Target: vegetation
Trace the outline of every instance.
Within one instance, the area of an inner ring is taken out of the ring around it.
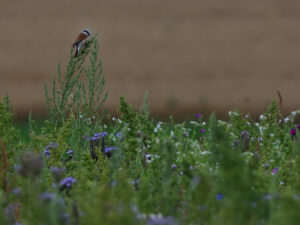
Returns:
[[[29,133],[24,140],[21,131],[14,127],[12,110],[8,96],[4,97],[0,104],[0,224],[44,225],[115,224],[169,224],[239,225],[244,224],[263,225],[298,224],[300,204],[300,149],[299,134],[300,126],[296,126],[294,122],[300,111],[296,111],[284,119],[277,105],[274,101],[256,123],[247,115],[243,115],[237,111],[229,112],[229,121],[219,121],[213,114],[206,123],[201,114],[195,114],[195,120],[176,124],[171,118],[169,122],[155,122],[150,116],[146,94],[141,109],[132,107],[123,96],[120,97],[119,118],[108,118],[105,124],[102,119],[104,115],[102,105],[107,95],[103,93],[104,80],[101,61],[98,57],[98,43],[95,37],[90,39],[76,59],[71,58],[63,77],[59,65],[58,76],[53,82],[51,98],[45,85],[46,100],[49,112],[49,120],[44,121],[41,130],[37,128],[34,121],[29,117]],[[90,62],[84,62],[88,56]]]

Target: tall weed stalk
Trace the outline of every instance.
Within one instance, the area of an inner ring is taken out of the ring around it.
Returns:
[[[56,126],[61,126],[64,121],[69,117],[71,113],[75,114],[77,118],[84,116],[88,118],[94,117],[95,118],[101,114],[101,118],[103,117],[105,110],[100,111],[107,97],[107,93],[103,93],[105,81],[103,71],[102,60],[98,57],[99,44],[95,35],[85,43],[77,58],[73,57],[72,50],[70,53],[69,61],[66,68],[66,72],[62,73],[60,63],[58,63],[57,75],[52,82],[52,88],[50,92],[47,85],[48,84],[44,83],[44,90],[48,112],[52,123]]]

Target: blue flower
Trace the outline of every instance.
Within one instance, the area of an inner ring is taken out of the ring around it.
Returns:
[[[224,199],[224,196],[220,193],[216,195],[216,200],[220,201]]]

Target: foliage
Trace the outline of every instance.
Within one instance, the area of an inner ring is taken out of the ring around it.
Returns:
[[[83,49],[76,60],[71,57],[64,77],[60,73],[53,83],[53,94],[51,98],[46,95],[50,117],[39,129],[29,115],[29,140],[20,138],[20,132],[13,124],[13,113],[7,96],[0,103],[0,225],[20,224],[69,225],[112,224],[166,224],[170,225],[183,224],[228,224],[233,225],[248,224],[255,225],[298,224],[300,204],[300,131],[300,126],[294,122],[300,111],[294,111],[287,117],[283,117],[275,101],[256,122],[248,116],[236,111],[229,112],[229,121],[217,120],[214,114],[210,116],[209,121],[203,121],[202,115],[198,114],[194,121],[175,123],[172,119],[168,122],[155,122],[150,116],[147,94],[140,109],[133,107],[121,96],[118,118],[108,116],[105,123],[97,113],[106,97],[99,101],[104,83],[102,72],[102,66],[97,57],[98,45],[96,39],[92,38]],[[87,76],[87,85],[79,79],[83,73]],[[85,67],[85,58],[90,54],[90,65]]]
[[[57,126],[61,125],[64,121],[73,112],[77,113],[77,118],[84,116],[88,118],[96,117],[103,104],[107,97],[107,93],[105,93],[103,97],[102,94],[105,82],[103,74],[102,60],[98,58],[99,45],[96,37],[93,37],[85,43],[77,58],[74,58],[71,50],[69,60],[65,73],[62,75],[60,62],[58,65],[58,76],[52,81],[52,90],[49,94],[48,87],[45,83],[44,85],[44,89],[46,100],[48,110],[51,122]],[[89,57],[89,63],[85,63]]]

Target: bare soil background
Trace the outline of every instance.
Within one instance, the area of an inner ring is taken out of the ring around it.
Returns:
[[[34,116],[46,116],[46,111],[43,90],[43,81],[50,83],[55,76],[58,60],[65,66],[68,58],[71,44],[82,28],[89,28],[93,33],[97,32],[100,42],[106,80],[106,90],[110,93],[105,106],[111,113],[115,113],[119,103],[119,95],[125,95],[130,103],[140,106],[146,89],[148,93],[152,115],[160,117],[172,114],[178,118],[191,117],[196,113],[203,111],[207,113],[214,111],[221,115],[234,108],[257,115],[273,100],[277,98],[276,91],[280,91],[284,100],[282,108],[284,112],[300,108],[298,93],[300,82],[300,0],[254,0],[250,1],[232,0],[221,1],[215,0],[118,0],[101,1],[91,0],[80,1],[76,0],[53,1],[29,0],[1,0],[0,9],[0,96],[9,93],[16,115],[23,119],[31,109]]]

